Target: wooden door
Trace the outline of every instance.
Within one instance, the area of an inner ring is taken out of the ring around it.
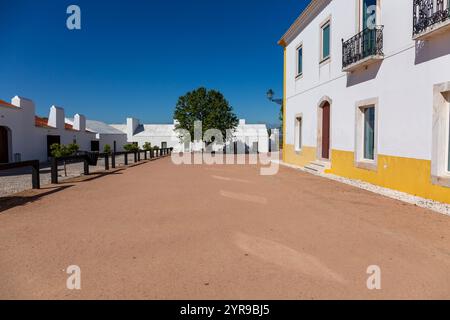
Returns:
[[[325,159],[329,159],[330,139],[330,107],[329,103],[326,103],[322,108],[322,158]]]
[[[8,163],[9,161],[9,157],[8,138],[8,130],[5,128],[7,127],[0,126],[0,163]]]

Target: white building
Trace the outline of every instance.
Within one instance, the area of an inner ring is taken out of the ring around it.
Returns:
[[[109,145],[112,151],[117,152],[125,151],[124,150],[123,146],[128,143],[126,133],[123,132],[103,122],[94,120],[86,120],[86,129],[92,132],[95,132],[97,141],[92,141],[91,151],[96,151],[103,152],[106,145]],[[66,123],[73,124],[74,119],[66,118]]]
[[[180,138],[175,129],[176,125],[176,120],[171,124],[140,124],[139,120],[134,118],[127,118],[127,124],[111,124],[111,126],[127,134],[128,143],[137,143],[141,148],[147,141],[153,146],[173,148],[178,151],[199,151],[204,147],[204,143],[200,142],[184,144],[180,142]],[[234,146],[238,153],[251,152],[268,152],[269,146],[269,138],[267,128],[265,124],[246,124],[245,119],[240,119],[233,136],[232,144],[229,143],[227,147],[228,153]],[[214,149],[218,151],[223,149],[223,145],[217,145]]]
[[[334,174],[364,181],[439,201],[450,203],[449,109],[450,95],[450,23],[449,0],[313,0],[280,40],[285,55],[284,90],[284,133],[283,158],[285,162],[318,170],[323,166]]]
[[[97,141],[96,134],[86,129],[86,118],[82,115],[76,114],[72,123],[66,123],[65,118],[64,109],[55,106],[51,106],[48,118],[39,117],[35,115],[35,104],[30,100],[16,96],[12,99],[11,103],[0,100],[0,163],[30,160],[38,160],[42,162],[47,161],[50,154],[50,146],[54,143],[69,144],[75,141],[79,146],[81,150],[90,150],[92,141]]]
[[[157,146],[161,148],[165,148],[178,147],[179,141],[174,133],[175,125],[173,124],[140,124],[139,120],[135,118],[127,118],[126,124],[111,124],[110,126],[126,134],[128,143],[138,143],[139,147],[141,147],[147,142],[151,143],[151,146]]]

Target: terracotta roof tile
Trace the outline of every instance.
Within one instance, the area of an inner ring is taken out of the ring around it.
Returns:
[[[16,108],[18,107],[14,105],[5,101],[0,99],[0,105],[2,106]]]

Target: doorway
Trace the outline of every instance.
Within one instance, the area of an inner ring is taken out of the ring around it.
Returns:
[[[8,163],[9,161],[9,137],[8,133],[9,131],[7,127],[1,126],[0,127],[0,163]]]
[[[323,159],[329,159],[330,139],[330,104],[326,101],[322,107],[322,140],[321,151],[322,149],[321,155]]]
[[[60,144],[60,136],[58,135],[47,135],[47,156],[49,157],[53,156],[51,154],[51,146],[54,144]]]

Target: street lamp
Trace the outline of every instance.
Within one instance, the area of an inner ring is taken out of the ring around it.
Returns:
[[[283,105],[283,100],[281,99],[274,99],[274,94],[275,94],[273,90],[271,89],[269,89],[266,94],[266,95],[268,99],[269,100],[281,106]]]

